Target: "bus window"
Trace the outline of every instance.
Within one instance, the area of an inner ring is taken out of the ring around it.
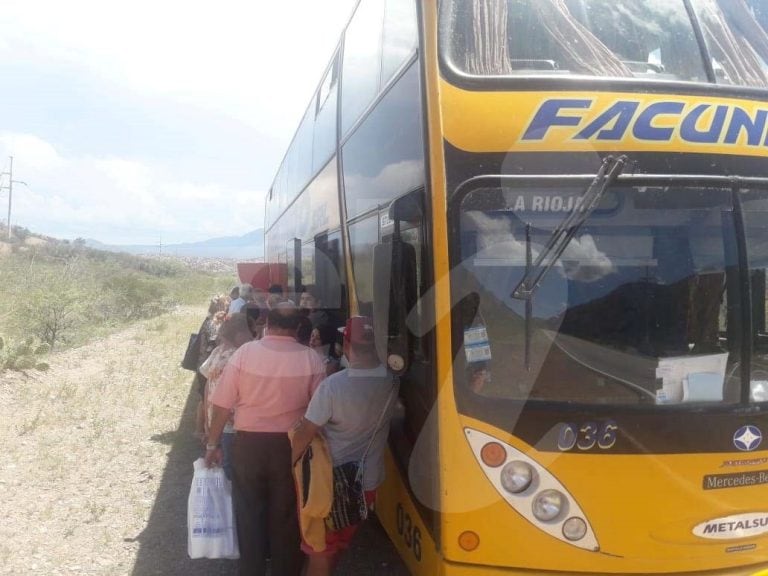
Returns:
[[[418,47],[417,17],[415,0],[387,0],[385,12],[382,61],[381,70],[381,87],[386,86],[389,80],[414,53]]]
[[[293,171],[290,175],[293,179],[290,191],[291,195],[291,200],[304,188],[309,181],[312,175],[313,138],[315,117],[314,114],[314,107],[310,107],[306,112],[297,132],[292,147],[297,151],[294,156]]]
[[[265,217],[266,229],[268,230],[276,220],[278,215],[277,213],[276,190],[276,184],[273,184],[268,193],[267,198],[265,212],[266,210]]]
[[[295,197],[299,190],[299,176],[298,178],[300,160],[299,155],[299,147],[297,143],[299,136],[297,132],[284,160],[285,170],[285,186],[281,200],[280,208],[281,212],[287,209]]]
[[[334,55],[330,69],[327,71],[325,76],[321,82],[317,93],[316,110],[316,116],[325,107],[329,97],[336,91],[338,76],[338,65],[337,55]]]
[[[275,219],[277,220],[289,204],[288,175],[288,155],[284,161],[276,178],[276,184],[277,188],[276,193],[276,201],[277,203],[275,215]]]
[[[288,241],[286,248],[287,260],[288,283],[285,289],[288,297],[294,299],[299,287],[302,285],[301,268],[301,239],[294,238]]]
[[[424,184],[424,167],[419,74],[418,66],[414,63],[382,99],[343,146],[343,160],[346,203],[348,215],[353,217],[385,203]]]
[[[768,402],[768,339],[767,320],[768,308],[766,304],[768,297],[768,288],[766,284],[766,276],[768,272],[768,192],[749,192],[742,193],[742,203],[746,234],[746,243],[750,267],[752,307],[753,356],[750,380],[750,400],[754,402]]]
[[[284,198],[286,194],[286,163],[283,162],[276,175],[271,192],[267,202],[266,226],[268,230],[276,223],[285,207]]]
[[[265,255],[269,263],[286,263],[286,246],[288,237],[285,233],[284,221],[280,220],[274,224],[265,238],[266,244],[266,248]]]
[[[728,189],[617,188],[610,190],[573,238],[549,274],[544,276],[529,302],[510,296],[558,224],[576,204],[580,189],[482,189],[464,197],[460,219],[461,261],[454,266],[457,336],[462,345],[457,354],[457,374],[465,373],[464,385],[485,396],[590,404],[676,404],[688,402],[738,402],[740,398],[740,352],[739,280],[734,218]]]
[[[343,265],[340,231],[329,234],[320,234],[315,239],[315,284],[320,294],[326,308],[336,310],[340,313],[346,308],[344,297],[346,284]]]
[[[335,57],[330,69],[326,73],[317,93],[315,121],[314,136],[312,155],[312,172],[317,173],[335,152],[336,142],[337,109],[338,77],[338,61]]]
[[[316,282],[315,267],[315,248],[314,241],[301,246],[301,260],[300,264],[301,272],[301,283],[303,286],[310,285],[314,285]]]
[[[291,217],[302,224],[299,228],[303,233],[299,236],[303,238],[310,238],[326,230],[332,230],[338,228],[340,224],[338,193],[337,164],[334,156],[301,194],[307,197],[300,199],[294,206]]]
[[[360,315],[373,316],[373,256],[374,248],[379,239],[378,217],[373,216],[349,226],[353,274],[358,307]]]
[[[447,59],[455,68],[473,75],[490,76],[575,74],[605,77],[639,77],[662,80],[707,81],[707,75],[692,22],[683,1],[656,0],[509,0],[489,3],[478,0],[451,0],[443,3],[441,27],[441,45]]]
[[[363,0],[359,5],[345,32],[342,74],[342,95],[341,122],[342,136],[349,130],[377,95],[380,87],[381,54],[382,46],[382,30],[384,15],[384,0]]]
[[[739,0],[696,0],[694,4],[704,32],[708,50],[712,58],[712,64],[718,83],[765,87],[768,83],[768,36],[765,29],[767,12],[764,4],[753,1],[749,3]]]

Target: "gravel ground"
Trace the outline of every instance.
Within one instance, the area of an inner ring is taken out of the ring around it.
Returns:
[[[236,575],[234,561],[189,560],[186,553],[186,502],[192,475],[192,463],[200,451],[192,434],[196,395],[190,388],[191,374],[177,367],[189,334],[198,328],[202,309],[185,308],[168,315],[137,324],[121,332],[79,348],[51,355],[49,372],[0,373],[0,440],[6,453],[0,465],[0,488],[3,494],[3,520],[0,524],[0,574],[91,575],[211,575]],[[373,520],[363,528],[337,573],[344,575],[403,575],[408,574],[380,526]]]

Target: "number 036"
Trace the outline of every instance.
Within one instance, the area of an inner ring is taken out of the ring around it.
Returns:
[[[606,450],[612,448],[616,442],[618,427],[614,421],[601,422],[603,423],[589,422],[580,425],[569,423],[562,426],[558,438],[558,448],[562,451],[569,451],[575,448],[586,451],[592,449],[596,446],[600,449]]]
[[[421,533],[419,527],[414,524],[409,514],[404,509],[402,504],[398,504],[396,511],[397,532],[403,539],[407,547],[411,549],[417,561],[421,561],[422,554],[421,537]]]

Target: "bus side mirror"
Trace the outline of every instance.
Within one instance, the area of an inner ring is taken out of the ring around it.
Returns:
[[[396,376],[406,372],[411,362],[411,336],[406,321],[409,313],[416,304],[417,297],[416,253],[413,246],[402,241],[396,232],[391,242],[378,244],[374,250],[374,293],[373,306],[375,339],[379,358]]]

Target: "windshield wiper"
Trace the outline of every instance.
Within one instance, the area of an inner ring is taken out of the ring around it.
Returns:
[[[527,263],[526,272],[510,296],[517,299],[529,300],[538,288],[543,278],[561,256],[583,223],[587,220],[599,203],[606,190],[610,187],[623,170],[627,162],[627,157],[623,155],[616,158],[609,156],[604,159],[600,168],[594,179],[585,190],[575,205],[573,209],[555,229],[546,245],[541,251],[532,265]],[[530,236],[525,240],[530,246]]]

